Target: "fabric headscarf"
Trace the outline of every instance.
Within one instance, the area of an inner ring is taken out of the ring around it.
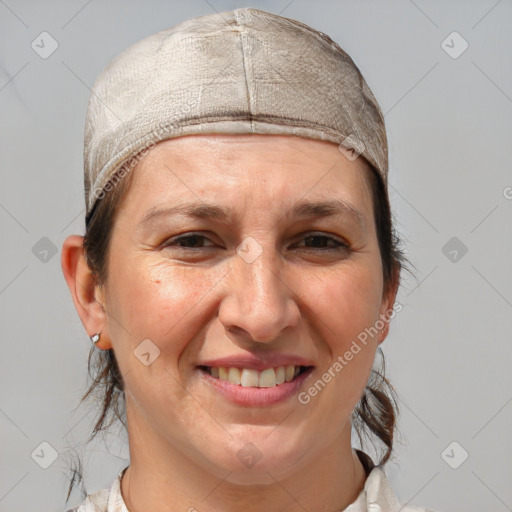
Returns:
[[[253,8],[242,8],[227,12],[197,17],[140,40],[116,57],[101,73],[94,84],[87,112],[84,145],[84,174],[86,217],[90,215],[97,200],[116,183],[113,178],[127,172],[158,142],[180,136],[196,134],[261,134],[294,135],[336,143],[350,160],[360,155],[370,163],[387,187],[388,153],[384,117],[376,100],[355,63],[330,37],[298,21]]]

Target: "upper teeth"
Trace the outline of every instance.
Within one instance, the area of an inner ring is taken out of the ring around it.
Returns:
[[[290,365],[273,368],[269,368],[260,372],[253,369],[241,369],[234,367],[227,368],[223,367],[209,367],[210,373],[213,377],[246,387],[273,387],[290,381],[300,373],[300,366]]]

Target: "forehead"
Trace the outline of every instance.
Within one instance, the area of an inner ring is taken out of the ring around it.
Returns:
[[[353,161],[348,160],[334,143],[300,137],[252,134],[248,135],[216,135],[186,136],[160,142],[134,167],[130,189],[126,197],[127,207],[140,214],[159,205],[175,203],[191,200],[211,199],[232,206],[245,201],[267,205],[305,199],[340,199],[364,209],[371,208],[370,190],[367,175],[371,170],[362,156]]]

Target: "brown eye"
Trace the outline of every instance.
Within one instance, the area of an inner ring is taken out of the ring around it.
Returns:
[[[335,239],[331,237],[319,234],[310,234],[301,240],[312,242],[312,246],[308,246],[306,247],[314,250],[325,251],[340,251],[348,249],[348,245]],[[326,246],[327,243],[335,244],[330,246]]]
[[[163,247],[177,246],[178,248],[187,249],[200,249],[207,248],[201,245],[204,241],[209,239],[202,235],[198,234],[189,234],[191,235],[180,236],[170,240],[164,243]]]

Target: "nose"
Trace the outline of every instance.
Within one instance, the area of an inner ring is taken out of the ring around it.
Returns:
[[[224,295],[219,311],[219,320],[227,331],[235,335],[238,343],[250,343],[268,344],[283,337],[283,332],[297,326],[300,321],[300,311],[290,272],[283,271],[286,264],[266,246],[254,261],[249,262],[237,254],[234,258],[231,270],[224,281]]]

